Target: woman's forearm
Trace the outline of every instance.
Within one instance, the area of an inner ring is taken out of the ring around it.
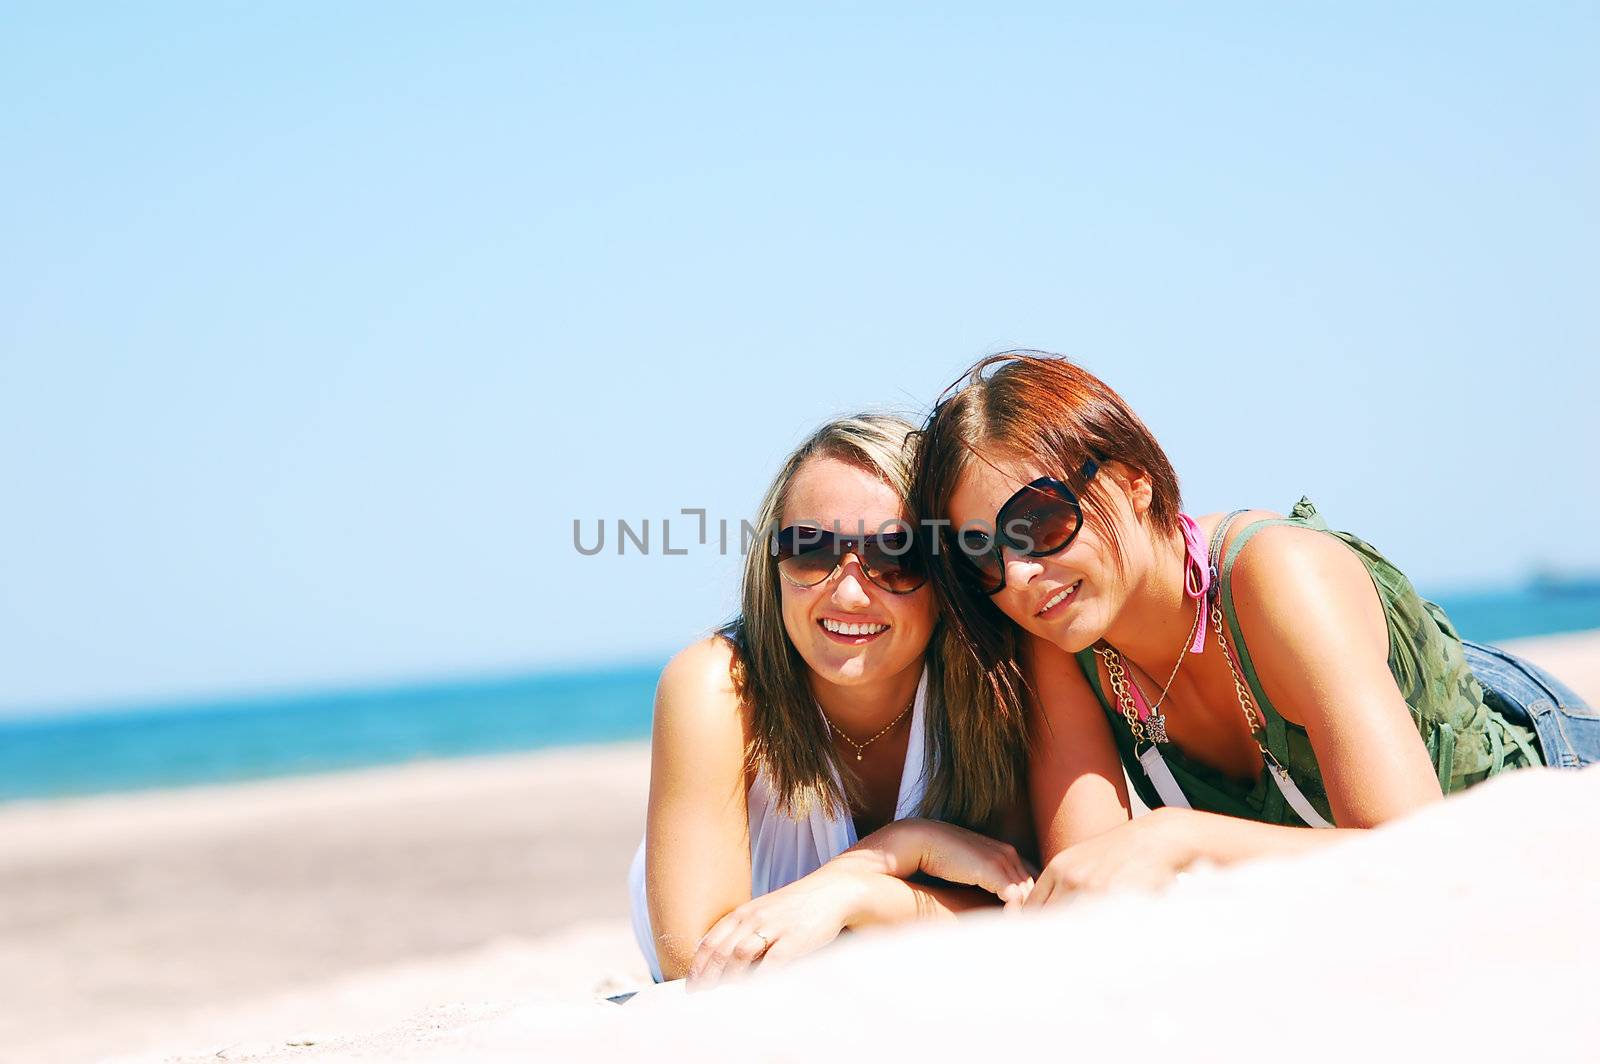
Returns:
[[[928,832],[937,829],[917,818],[890,823],[837,856],[811,875],[838,879],[844,899],[843,927],[854,929],[926,919],[951,919],[960,912],[999,904],[995,894],[979,887],[949,882],[926,874],[922,869]]]
[[[1023,860],[1012,845],[958,826],[910,817],[885,826],[836,857],[819,871],[836,872],[872,889],[869,896],[851,909],[852,918],[863,924],[950,915],[979,905],[1020,904],[1033,884],[1036,871]]]
[[[831,859],[824,867],[844,871],[880,874],[904,879],[920,871],[924,845],[924,821],[913,819],[892,822],[860,840],[853,846]]]
[[[1318,829],[1262,823],[1219,814],[1178,808],[1167,808],[1151,813],[1166,822],[1164,830],[1185,855],[1179,867],[1205,860],[1218,864],[1228,864],[1251,859],[1276,856],[1292,856],[1318,850],[1329,844],[1348,839],[1364,830],[1357,828]]]
[[[844,927],[854,930],[918,920],[950,920],[963,911],[997,906],[999,902],[994,895],[980,888],[949,883],[920,876],[908,879],[877,873],[866,873],[855,877],[853,900],[845,916]]]

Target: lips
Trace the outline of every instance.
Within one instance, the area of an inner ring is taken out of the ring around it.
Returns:
[[[1074,601],[1081,587],[1082,578],[1072,584],[1055,590],[1044,600],[1034,614],[1035,617],[1047,618],[1057,614]]]

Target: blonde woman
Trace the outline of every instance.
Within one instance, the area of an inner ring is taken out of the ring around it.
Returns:
[[[825,424],[789,456],[764,498],[757,524],[762,533],[745,558],[740,613],[731,623],[676,655],[662,672],[656,696],[647,830],[630,873],[635,933],[656,980],[686,977],[697,988],[818,949],[849,928],[942,917],[979,905],[1020,905],[1032,885],[1031,871],[1013,845],[928,817],[931,812],[970,824],[994,824],[1023,805],[985,781],[1013,778],[1004,766],[973,767],[953,757],[944,706],[948,688],[979,691],[974,677],[943,675],[936,646],[940,627],[909,508],[912,426],[896,417],[866,414]]]

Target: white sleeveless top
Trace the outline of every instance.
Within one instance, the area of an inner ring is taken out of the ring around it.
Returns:
[[[852,816],[833,817],[818,809],[804,819],[792,819],[778,808],[777,798],[762,772],[758,772],[747,796],[752,877],[751,897],[758,897],[804,877],[859,841]],[[895,820],[916,816],[925,792],[924,763],[925,747],[924,712],[928,674],[924,668],[914,700],[907,748],[894,816]],[[645,881],[645,844],[642,839],[629,870],[633,930],[655,982],[662,979],[649,917]]]

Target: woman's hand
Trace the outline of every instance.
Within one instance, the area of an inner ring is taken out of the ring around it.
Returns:
[[[1186,810],[1164,808],[1153,811],[1060,851],[1048,862],[1024,905],[1029,909],[1065,902],[1080,894],[1118,889],[1156,889],[1170,884],[1178,873],[1194,861],[1196,854],[1184,823]]]
[[[755,964],[778,964],[823,947],[858,921],[881,922],[885,916],[874,911],[875,882],[883,886],[885,877],[908,879],[920,873],[954,884],[975,886],[996,896],[1009,908],[1019,908],[1034,884],[1034,872],[1011,845],[959,827],[930,820],[906,819],[889,824],[801,880],[742,904],[720,919],[701,940],[687,973],[690,989],[702,989],[744,974]],[[909,911],[890,919],[909,919]]]
[[[1034,887],[1036,870],[1028,865],[1010,844],[958,826],[920,818],[907,818],[887,825],[835,860],[850,860],[854,854],[877,857],[877,871],[905,879],[919,872],[950,883],[972,885],[992,893],[1009,909],[1019,908]]]
[[[859,890],[859,876],[873,873],[825,866],[806,877],[740,905],[719,920],[700,941],[687,973],[688,988],[697,990],[712,987],[720,981],[741,976],[758,961],[764,964],[780,963],[823,947],[835,939],[848,924]]]

